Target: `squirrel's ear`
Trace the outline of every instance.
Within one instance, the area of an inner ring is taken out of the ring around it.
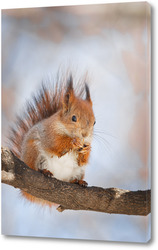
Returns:
[[[64,97],[64,104],[63,102],[64,106],[64,111],[66,111],[66,112],[70,110],[71,106],[72,103],[75,96],[74,97],[73,82],[72,76],[71,74],[67,82],[67,87]]]
[[[90,92],[89,88],[87,84],[85,84],[86,96],[86,100],[89,101],[92,105],[91,97],[90,96]]]

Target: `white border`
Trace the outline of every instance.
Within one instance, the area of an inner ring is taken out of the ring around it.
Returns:
[[[53,6],[57,6],[74,5],[78,5],[91,4],[108,3],[133,2],[129,0],[123,0],[119,1],[115,0],[114,1],[96,0],[30,0],[26,1],[16,0],[4,0],[6,1],[1,1],[0,6],[1,4],[1,9],[12,8],[18,8],[35,7],[40,7]],[[149,2],[153,2],[155,5],[154,0]],[[145,2],[140,0],[139,2],[143,2]],[[139,1],[132,1],[134,2],[138,2]]]
[[[0,236],[0,243],[3,249],[12,249],[13,247],[17,249],[29,249],[38,248],[38,250],[45,248],[45,249],[49,249],[66,248],[70,250],[79,249],[83,250],[89,248],[93,250],[99,247],[99,249],[104,249],[108,246],[108,250],[114,249],[117,247],[118,250],[135,248],[133,249],[138,250],[144,249],[144,247],[148,247],[150,249],[155,249],[158,245],[158,239],[157,235],[156,224],[158,224],[158,217],[157,213],[158,209],[156,196],[157,196],[158,176],[157,148],[158,147],[157,143],[158,139],[156,129],[158,126],[158,86],[157,72],[156,71],[158,66],[157,63],[157,59],[158,57],[156,48],[158,43],[157,40],[157,36],[158,24],[157,19],[158,5],[158,1],[152,0],[147,2],[152,5],[152,23],[153,21],[152,28],[153,39],[152,44],[152,58],[153,56],[152,65],[152,82],[153,88],[152,97],[153,101],[152,104],[153,108],[152,117],[154,123],[152,127],[154,131],[152,131],[153,137],[153,141],[152,145],[153,155],[152,164],[153,169],[152,180],[153,184],[152,186],[153,194],[152,199],[153,205],[152,212],[153,216],[152,223],[153,221],[152,232],[152,241],[146,245],[142,244],[135,244],[111,242],[87,241],[64,240],[50,239],[34,238],[14,237],[10,237]],[[108,3],[131,2],[131,1],[116,1],[86,0],[37,0],[29,0],[25,1],[17,0],[4,0],[6,1],[1,1],[0,5],[1,9],[14,8],[37,7],[50,6],[74,5]],[[143,2],[141,1],[133,1],[135,2]]]

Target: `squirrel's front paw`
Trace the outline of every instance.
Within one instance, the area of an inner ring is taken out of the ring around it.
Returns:
[[[82,144],[81,139],[77,138],[73,138],[72,141],[73,148],[79,150],[83,148],[83,142]]]
[[[79,151],[83,154],[87,154],[87,151],[88,153],[91,149],[91,146],[88,144],[84,144],[82,148],[79,149]]]

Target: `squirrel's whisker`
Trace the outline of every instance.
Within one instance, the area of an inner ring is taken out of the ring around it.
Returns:
[[[97,138],[99,142],[100,141],[108,151],[109,152],[111,152],[111,146],[109,142],[104,138],[94,133],[94,137],[96,140]]]

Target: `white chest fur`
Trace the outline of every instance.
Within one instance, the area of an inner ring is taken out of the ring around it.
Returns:
[[[78,165],[75,152],[70,152],[61,157],[60,158],[56,156],[51,157],[47,154],[43,153],[42,156],[45,159],[42,165],[43,170],[44,168],[48,170],[52,173],[54,177],[60,180],[67,181],[71,181],[75,179],[81,179],[85,172],[85,166],[78,166]],[[41,166],[40,167],[41,169]]]

